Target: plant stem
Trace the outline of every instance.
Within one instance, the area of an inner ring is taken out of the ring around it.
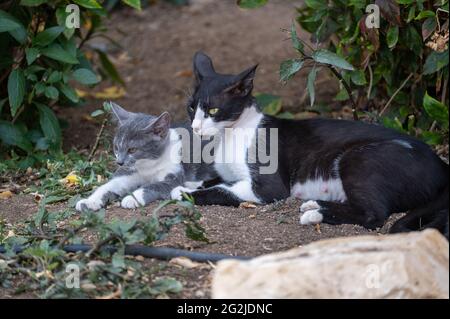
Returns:
[[[382,116],[383,114],[387,109],[395,97],[403,88],[409,80],[414,74],[415,73],[410,73],[408,76],[401,85],[394,93],[384,107],[379,114],[379,116]]]
[[[108,120],[109,119],[105,117],[97,134],[95,142],[91,151],[88,157],[87,161],[90,162],[95,154],[98,148],[100,139],[106,126]]]
[[[343,85],[347,92],[349,96],[349,98],[352,104],[352,108],[353,118],[356,122],[357,121],[359,120],[357,113],[357,106],[353,98],[351,89],[347,82],[345,81],[341,75],[334,67],[327,65],[328,67],[339,80]]]

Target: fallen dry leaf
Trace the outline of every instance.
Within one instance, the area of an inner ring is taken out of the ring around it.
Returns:
[[[193,73],[192,70],[184,70],[177,72],[175,75],[175,77],[192,77]]]
[[[4,191],[0,193],[0,199],[8,199],[12,197],[13,195],[13,193],[11,191],[7,190],[8,191]]]
[[[256,208],[256,205],[250,202],[242,202],[241,204],[240,202],[239,208],[250,209],[252,209]]]
[[[320,234],[321,234],[321,229],[320,224],[316,224],[315,227],[316,232]]]
[[[194,268],[201,266],[201,264],[193,261],[188,258],[184,257],[175,257],[170,260],[169,263],[172,264],[178,265],[189,269]]]
[[[113,86],[106,88],[102,91],[92,94],[93,97],[99,99],[117,99],[123,97],[126,93],[125,89],[122,87],[116,86]]]
[[[81,178],[73,172],[71,172],[64,178],[60,180],[60,184],[61,183],[67,187],[71,187],[79,185],[81,182]]]

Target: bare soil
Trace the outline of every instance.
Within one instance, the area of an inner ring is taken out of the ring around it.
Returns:
[[[216,1],[208,0],[195,0],[191,6],[179,7],[160,2],[140,12],[124,9],[115,12],[109,24],[111,30],[109,35],[123,46],[123,51],[110,48],[112,56],[127,84],[126,96],[116,101],[130,110],[156,114],[168,110],[178,122],[186,119],[185,103],[186,95],[192,84],[191,59],[196,51],[203,50],[213,57],[218,72],[235,73],[259,62],[254,91],[280,95],[287,108],[296,108],[297,112],[305,103],[304,98],[305,78],[301,74],[284,86],[279,83],[278,72],[280,61],[296,56],[286,35],[280,30],[288,28],[295,15],[295,5],[302,1],[272,1],[262,9],[246,11],[239,9],[233,0]],[[382,233],[386,230],[370,231],[355,225],[332,226],[324,224],[319,227],[298,225],[300,201],[289,199],[279,203],[247,209],[216,206],[198,207],[203,215],[201,223],[205,228],[207,236],[211,242],[207,244],[188,240],[180,227],[158,245],[234,255],[255,256],[301,246],[320,239],[335,237]],[[99,125],[86,116],[101,105],[101,100],[88,99],[87,106],[60,113],[71,124],[65,131],[65,148],[86,151],[91,149]],[[186,286],[178,298],[206,298],[210,296],[211,266],[188,269],[170,263],[149,260],[144,263],[150,267],[157,265],[162,268],[161,274],[176,277]],[[21,222],[30,217],[38,210],[32,195],[16,195],[9,199],[0,200],[0,217],[11,223]],[[324,85],[319,85],[316,94],[321,102],[330,102],[336,91],[336,83],[325,80]],[[113,206],[107,209],[108,218],[128,219],[137,217],[140,213]],[[10,292],[0,290],[0,297],[10,297]],[[148,214],[157,206],[155,202],[145,210]],[[98,40],[92,45],[107,46],[106,42]],[[106,83],[95,90],[101,89],[112,84]],[[51,208],[55,210],[61,208],[63,204]],[[299,34],[306,39],[306,34]]]

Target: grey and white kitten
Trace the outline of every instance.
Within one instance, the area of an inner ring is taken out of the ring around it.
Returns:
[[[129,112],[112,102],[112,111],[118,123],[114,139],[114,153],[118,167],[111,180],[96,189],[87,199],[83,199],[77,202],[76,207],[77,211],[90,210],[98,210],[106,205],[110,201],[121,197],[121,207],[131,209],[146,205],[156,200],[169,199],[171,190],[179,185],[187,185],[201,181],[216,178],[213,168],[203,163],[193,164],[182,164],[182,142],[176,128],[170,128],[170,115],[166,111],[158,117],[145,114]]]

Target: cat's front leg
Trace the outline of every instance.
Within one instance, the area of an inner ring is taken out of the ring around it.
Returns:
[[[100,209],[105,206],[111,200],[120,197],[129,192],[137,188],[141,182],[139,178],[134,173],[133,175],[113,177],[113,179],[101,186],[96,189],[88,198],[78,201],[76,205],[76,210],[81,211],[89,210],[96,211]]]
[[[199,190],[193,190],[181,187],[178,187],[171,192],[172,199],[181,200],[183,191],[194,198],[195,205],[210,205],[237,206],[242,202],[249,201],[247,202],[261,203],[261,201],[255,194],[250,181],[239,181],[230,185],[222,184],[208,188]]]
[[[182,176],[171,174],[166,177],[164,181],[154,183],[146,185],[136,190],[130,195],[127,196],[122,199],[121,204],[122,208],[132,209],[145,206],[154,201],[159,200],[170,199],[171,190],[182,182]]]

